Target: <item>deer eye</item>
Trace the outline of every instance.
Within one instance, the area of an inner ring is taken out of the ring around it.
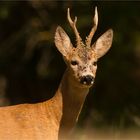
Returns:
[[[75,66],[73,65],[78,65],[78,62],[74,60],[71,61],[71,65]]]
[[[94,60],[93,65],[96,66],[97,64],[96,60],[95,62]]]

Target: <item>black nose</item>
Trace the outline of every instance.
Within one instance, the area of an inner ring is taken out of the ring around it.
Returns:
[[[82,76],[80,80],[80,84],[81,83],[85,85],[92,85],[94,82],[94,77],[90,75],[85,75],[87,76]]]

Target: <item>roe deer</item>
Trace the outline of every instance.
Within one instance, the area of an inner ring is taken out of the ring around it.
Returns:
[[[74,48],[69,37],[61,27],[57,27],[55,35],[55,44],[57,48],[62,55],[67,65],[67,68],[62,79],[57,91],[54,96],[49,100],[41,103],[33,104],[24,104],[7,107],[2,107],[0,110],[0,140],[55,140],[63,138],[63,134],[68,135],[77,121],[84,102],[87,95],[89,91],[89,89],[94,83],[97,67],[97,60],[105,54],[110,48],[112,43],[113,33],[112,29],[110,29],[104,33],[101,37],[99,37],[95,43],[91,45],[91,41],[94,34],[97,28],[98,21],[98,17],[97,8],[95,8],[95,15],[93,19],[94,25],[90,33],[86,39],[85,44],[82,40],[77,30],[76,25],[77,17],[73,22],[70,16],[69,8],[67,12],[67,17],[71,27],[76,35],[76,40],[77,44]]]

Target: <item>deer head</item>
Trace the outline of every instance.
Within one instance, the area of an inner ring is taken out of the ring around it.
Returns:
[[[62,54],[65,61],[71,74],[80,86],[85,86],[89,87],[93,85],[96,73],[97,67],[97,63],[98,59],[104,55],[110,48],[112,43],[113,35],[113,30],[111,29],[108,30],[102,35],[92,44],[91,43],[93,36],[97,28],[98,23],[98,19],[97,6],[95,9],[95,15],[93,19],[93,22],[94,24],[88,36],[87,38],[86,36],[85,44],[82,40],[76,27],[77,18],[76,16],[74,21],[73,22],[70,16],[70,11],[68,7],[67,14],[67,18],[71,27],[75,33],[77,45],[74,47],[73,46],[68,35],[66,33],[60,26],[57,27],[55,35],[55,44],[60,53]]]

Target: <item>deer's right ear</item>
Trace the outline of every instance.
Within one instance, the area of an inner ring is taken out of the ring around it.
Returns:
[[[70,39],[64,30],[59,26],[58,26],[56,30],[55,37],[55,44],[60,53],[65,57],[69,56],[68,55],[72,50],[72,45]]]

